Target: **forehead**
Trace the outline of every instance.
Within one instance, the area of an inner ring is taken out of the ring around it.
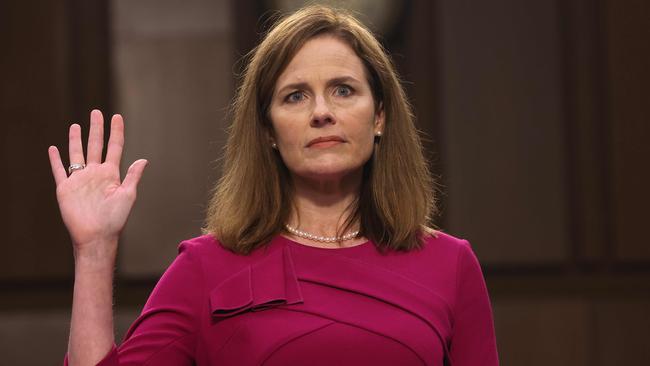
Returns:
[[[323,35],[308,40],[298,51],[278,78],[276,83],[276,87],[282,87],[283,83],[306,82],[345,76],[351,76],[361,81],[365,81],[365,67],[362,61],[356,54],[354,50],[344,41],[336,37],[329,35]]]

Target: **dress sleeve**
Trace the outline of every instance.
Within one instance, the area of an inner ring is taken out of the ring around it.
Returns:
[[[452,366],[498,366],[498,358],[491,305],[482,272],[479,263],[468,242],[460,248],[457,267],[456,300],[454,304],[454,320],[453,333],[450,348],[450,358]]]
[[[203,308],[203,280],[202,269],[199,259],[190,244],[183,242],[179,247],[179,254],[157,283],[139,316],[128,330],[120,346],[115,345],[97,365],[102,366],[148,365],[165,366],[173,366],[193,365],[197,335],[199,331],[200,313]],[[67,354],[63,365],[68,366]]]

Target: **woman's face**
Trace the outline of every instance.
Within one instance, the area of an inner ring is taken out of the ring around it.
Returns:
[[[351,173],[359,172],[372,154],[375,134],[383,130],[384,116],[382,108],[375,110],[375,103],[362,61],[346,43],[332,36],[324,35],[309,40],[297,53],[277,80],[270,108],[270,116],[274,132],[273,138],[285,164],[293,175],[309,179],[339,179]]]

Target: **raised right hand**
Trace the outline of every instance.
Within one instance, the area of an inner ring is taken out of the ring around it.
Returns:
[[[62,163],[60,154],[56,146],[50,146],[48,150],[50,162],[56,185],[56,193],[61,215],[72,239],[75,255],[111,256],[115,254],[117,239],[125,224],[136,197],[137,186],[147,162],[143,159],[135,161],[129,168],[122,183],[119,170],[124,141],[124,124],[121,115],[114,115],[111,120],[111,128],[105,160],[102,164],[103,136],[103,116],[99,110],[92,110],[90,117],[90,129],[87,150],[87,159],[84,158],[81,136],[81,127],[77,124],[71,125],[69,131],[69,163],[86,164],[85,169],[74,171],[69,177]]]

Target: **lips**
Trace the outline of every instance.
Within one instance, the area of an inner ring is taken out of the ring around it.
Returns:
[[[332,135],[334,136],[325,136],[316,138],[310,141],[307,145],[307,147],[318,146],[327,146],[336,145],[334,144],[345,142],[345,140],[339,136],[338,136]]]

